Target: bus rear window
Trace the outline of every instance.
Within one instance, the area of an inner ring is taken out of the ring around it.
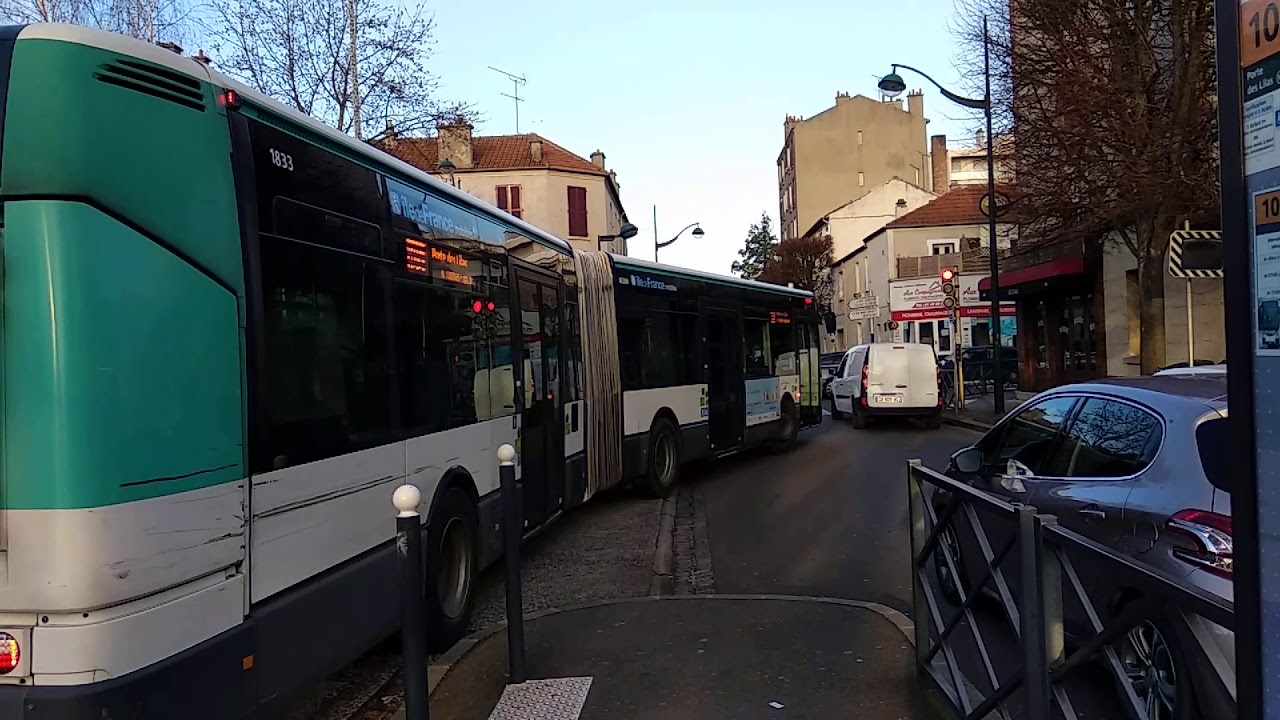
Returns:
[[[1203,422],[1196,428],[1196,438],[1200,460],[1206,477],[1214,487],[1229,493],[1232,492],[1234,475],[1230,470],[1230,464],[1227,460],[1228,446],[1226,418],[1217,417]]]

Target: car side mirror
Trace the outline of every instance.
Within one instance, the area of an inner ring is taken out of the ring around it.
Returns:
[[[982,464],[983,454],[981,449],[976,447],[970,447],[961,450],[953,454],[950,459],[950,464],[952,468],[959,472],[967,474],[976,474],[981,470]]]

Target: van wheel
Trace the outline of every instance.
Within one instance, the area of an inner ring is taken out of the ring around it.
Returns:
[[[780,431],[777,440],[772,444],[770,449],[776,453],[783,453],[789,451],[795,444],[798,434],[798,420],[795,405],[788,394],[782,402],[780,417]]]
[[[856,429],[865,429],[868,424],[868,419],[866,415],[858,411],[856,402],[853,407],[853,411],[851,415],[853,427]]]
[[[470,497],[462,488],[451,486],[445,490],[429,520],[426,545],[424,549],[427,585],[426,599],[429,643],[433,652],[443,652],[463,637],[469,625],[473,608],[474,585],[478,560],[478,526],[477,511]]]
[[[831,402],[831,417],[835,420],[841,420],[844,416],[842,412],[838,410],[835,401],[833,392],[829,397]]]
[[[926,427],[933,430],[940,429],[943,425],[941,413],[934,413],[926,417],[925,422]]]
[[[643,487],[647,494],[659,498],[665,498],[670,495],[679,478],[681,462],[680,444],[675,425],[667,418],[656,418],[653,422],[649,434],[648,462]]]

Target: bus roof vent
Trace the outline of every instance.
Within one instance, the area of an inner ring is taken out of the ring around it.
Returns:
[[[206,111],[204,94],[199,81],[192,77],[163,68],[133,60],[121,59],[114,63],[102,65],[95,74],[97,80],[118,87],[142,93],[202,112]]]

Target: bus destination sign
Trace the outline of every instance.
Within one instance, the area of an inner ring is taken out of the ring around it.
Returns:
[[[470,260],[459,252],[433,246],[430,249],[432,277],[450,283],[468,288],[474,287],[476,281],[470,270]]]

